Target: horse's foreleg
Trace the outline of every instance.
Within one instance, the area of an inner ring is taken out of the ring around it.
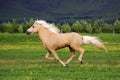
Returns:
[[[51,53],[49,52],[47,52],[45,58],[49,60],[54,60],[54,58],[51,58],[49,57]]]
[[[51,50],[51,52],[54,56],[56,60],[60,62],[65,68],[66,66],[66,64],[61,60],[60,59],[57,54],[55,50]]]
[[[69,48],[71,53],[71,57],[67,60],[65,64],[67,64],[76,56],[75,51],[74,49],[70,48]]]

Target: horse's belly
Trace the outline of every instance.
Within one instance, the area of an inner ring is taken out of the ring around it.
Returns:
[[[69,45],[68,41],[63,41],[65,42],[61,42],[57,43],[56,48],[57,49],[68,47]]]

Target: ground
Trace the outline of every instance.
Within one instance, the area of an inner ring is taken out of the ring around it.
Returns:
[[[113,37],[113,35],[109,33],[110,34],[90,34],[82,33],[82,35],[87,35],[100,37],[100,38],[108,49],[108,52],[105,52],[101,51],[93,46],[89,45],[83,45],[82,48],[84,48],[86,50],[84,55],[83,58],[83,64],[81,64],[78,62],[78,58],[79,54],[77,51],[77,55],[76,57],[69,65],[69,67],[64,68],[61,64],[56,61],[52,60],[54,61],[46,60],[44,57],[46,53],[46,51],[43,47],[38,37],[38,35],[32,35],[28,36],[25,34],[14,34],[0,33],[0,80],[62,80],[60,79],[65,80],[119,80],[120,78],[120,56],[119,51],[120,53],[120,34],[115,34]],[[57,51],[58,54],[63,61],[66,61],[70,56],[70,52],[68,48],[64,48]]]

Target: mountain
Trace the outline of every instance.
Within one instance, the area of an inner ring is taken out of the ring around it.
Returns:
[[[69,22],[73,22],[77,20],[84,19],[102,19],[106,21],[113,21],[115,19],[119,19],[120,17],[120,0],[0,0],[0,21],[5,21],[10,20],[14,18],[19,20],[32,18],[39,19],[43,19],[55,22],[64,22],[68,21]]]

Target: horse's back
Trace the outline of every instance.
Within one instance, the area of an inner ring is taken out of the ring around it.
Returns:
[[[83,37],[81,35],[75,32],[72,32],[68,33],[63,33],[67,36],[69,36],[69,38],[74,38],[81,39]]]
[[[70,44],[81,44],[82,42],[82,36],[79,34],[75,32],[69,32],[71,33],[66,33],[62,34],[65,40],[66,38],[68,40]]]

